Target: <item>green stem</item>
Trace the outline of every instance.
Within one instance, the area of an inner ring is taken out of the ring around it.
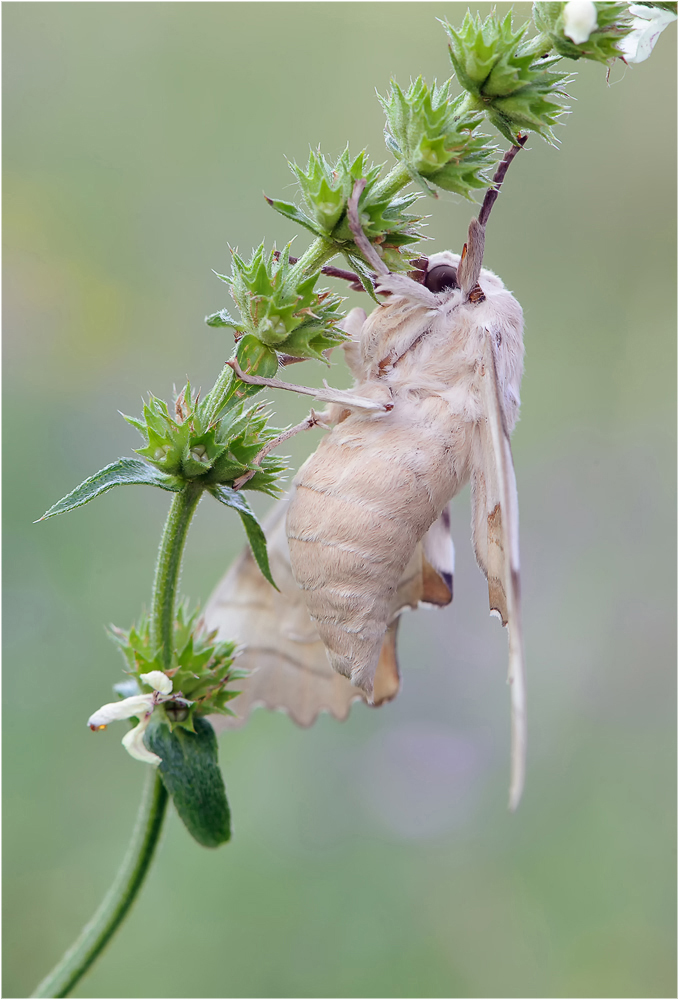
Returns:
[[[202,485],[191,481],[173,499],[163,532],[157,560],[152,599],[150,620],[152,645],[156,648],[161,648],[164,668],[169,669],[172,659],[176,592],[179,578],[183,550],[189,526],[203,490]]]
[[[104,948],[123,920],[137,895],[148,871],[159,839],[169,796],[156,769],[150,769],[131,842],[122,865],[109,891],[91,920],[85,927],[80,936],[55,967],[39,985],[32,996],[43,998],[67,997]]]
[[[318,270],[338,253],[337,248],[330,242],[324,238],[318,237],[291,268],[288,274],[287,282],[292,288],[298,280],[307,274]]]
[[[203,426],[207,428],[211,426],[225,403],[230,391],[231,384],[235,376],[233,371],[229,365],[225,365],[220,374],[213,387],[203,401],[203,410],[202,414]]]
[[[384,198],[392,199],[400,192],[402,188],[412,182],[412,178],[406,167],[401,163],[397,163],[390,171],[385,178],[378,183],[374,189],[372,197],[376,200]]]
[[[551,51],[554,46],[553,38],[546,32],[543,32],[521,45],[517,51],[517,56],[522,57],[529,55],[535,60],[544,57]]]

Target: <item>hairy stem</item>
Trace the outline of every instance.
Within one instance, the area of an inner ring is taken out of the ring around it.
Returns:
[[[151,863],[159,839],[168,800],[168,794],[158,772],[152,768],[148,774],[141,803],[129,848],[121,867],[109,891],[91,920],[84,928],[80,936],[55,967],[39,985],[32,996],[43,998],[67,997],[105,947],[125,917],[140,890]]]
[[[202,417],[205,427],[209,427],[213,424],[226,401],[229,397],[230,393],[231,384],[234,378],[233,371],[226,363],[213,387],[205,398],[202,405]]]
[[[162,647],[162,657],[164,668],[168,669],[171,665],[173,645],[173,634],[176,594],[181,565],[181,560],[188,529],[192,518],[204,488],[198,483],[188,483],[182,491],[173,498],[164,529],[157,560],[152,599],[150,620],[152,645],[156,648]]]
[[[406,186],[412,182],[412,178],[406,167],[401,163],[397,163],[389,172],[386,177],[375,186],[372,196],[374,200],[380,200],[387,197],[390,200],[394,197]]]
[[[296,262],[289,272],[287,281],[291,287],[304,275],[318,270],[338,253],[337,248],[328,240],[318,237]]]

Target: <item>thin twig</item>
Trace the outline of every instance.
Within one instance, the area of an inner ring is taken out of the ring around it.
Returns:
[[[499,194],[499,191],[508,169],[515,156],[528,140],[528,134],[517,136],[518,145],[512,145],[505,153],[499,165],[493,178],[491,186],[487,189],[478,218],[479,223],[484,227],[487,223],[491,210]]]
[[[485,300],[482,289],[477,285],[482,266],[485,242],[485,227],[509,167],[517,153],[527,141],[528,135],[519,135],[517,139],[518,145],[511,146],[504,155],[495,173],[491,185],[487,190],[477,219],[472,218],[469,228],[467,241],[464,245],[458,270],[458,281],[466,299],[476,302]]]

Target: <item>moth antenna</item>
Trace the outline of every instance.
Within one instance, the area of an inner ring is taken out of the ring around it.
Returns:
[[[358,213],[358,203],[361,195],[366,185],[366,178],[360,178],[355,182],[352,194],[347,203],[347,217],[349,226],[357,245],[366,260],[375,270],[378,275],[389,275],[389,271],[362,230]]]

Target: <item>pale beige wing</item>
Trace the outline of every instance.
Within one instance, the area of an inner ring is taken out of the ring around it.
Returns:
[[[481,382],[486,421],[479,425],[473,456],[472,485],[472,527],[474,547],[478,562],[488,579],[490,609],[499,615],[504,625],[508,625],[509,651],[508,681],[511,689],[512,721],[511,733],[512,755],[509,806],[515,810],[522,793],[525,773],[526,737],[525,670],[521,618],[518,499],[513,462],[495,356],[494,337],[486,332]]]
[[[234,728],[243,724],[252,709],[258,706],[285,711],[300,726],[309,726],[325,710],[341,721],[347,717],[352,701],[365,699],[361,691],[332,669],[324,647],[306,609],[303,593],[296,585],[292,576],[285,528],[286,498],[278,503],[263,525],[268,542],[271,571],[281,592],[276,592],[262,576],[248,548],[240,556],[217,586],[206,606],[204,620],[208,630],[218,629],[219,638],[235,640],[243,647],[236,663],[248,673],[239,683],[241,694],[229,704],[236,717],[213,717],[217,729]],[[396,651],[396,638],[400,612],[407,607],[417,608],[422,603],[441,606],[452,600],[452,566],[440,525],[437,521],[427,555],[419,544],[405,570],[394,598],[393,618],[384,639],[374,683],[374,706],[392,699],[399,692],[400,680]]]

